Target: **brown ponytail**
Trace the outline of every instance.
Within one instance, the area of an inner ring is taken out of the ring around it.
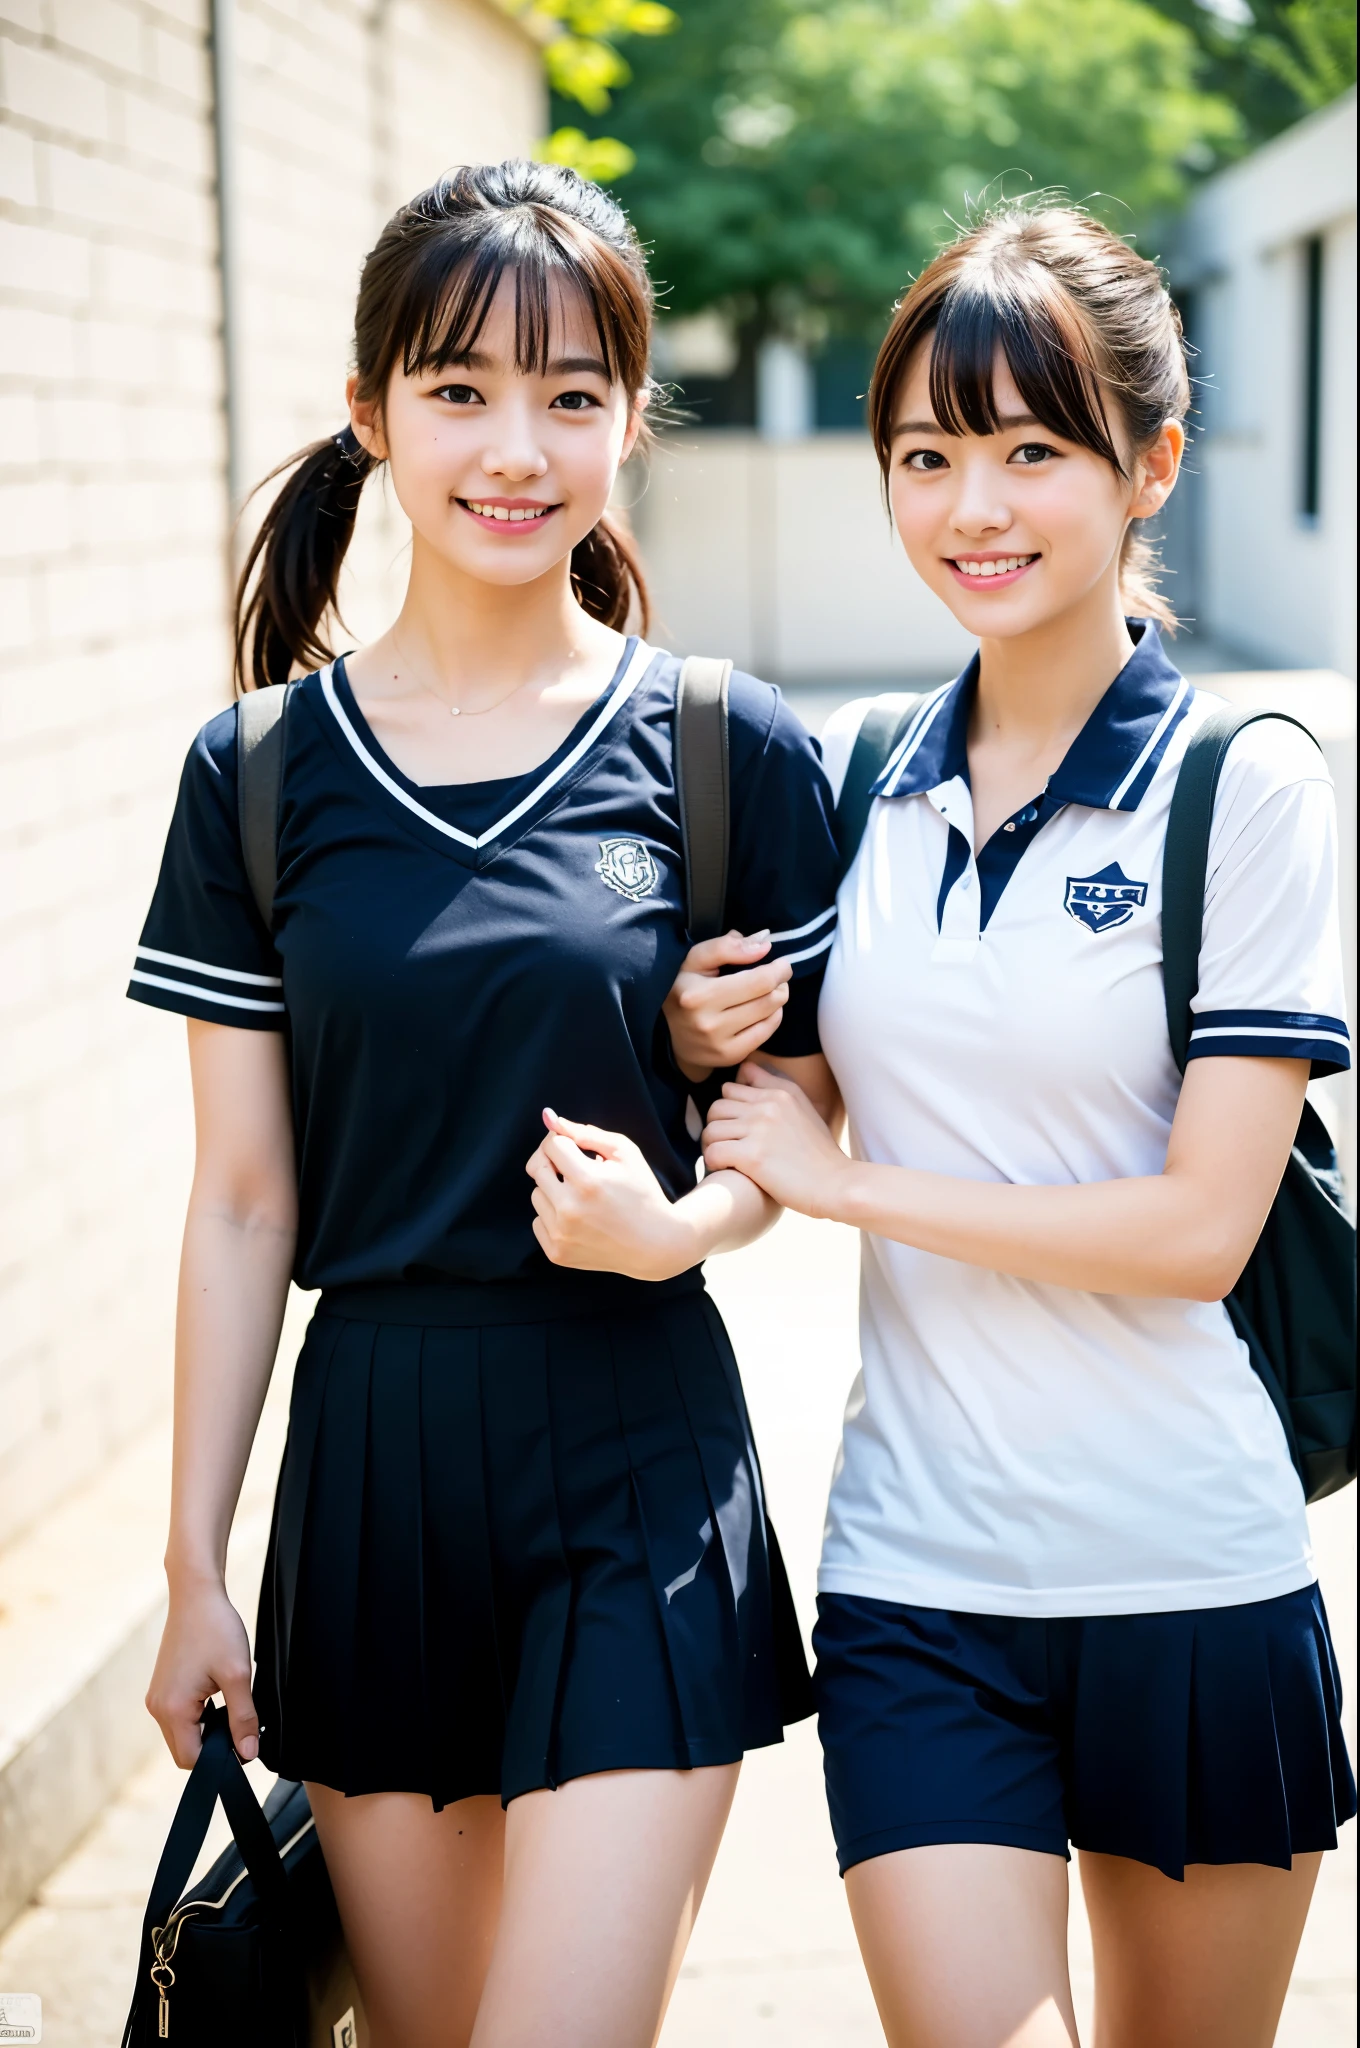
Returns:
[[[1044,203],[1006,202],[956,239],[923,271],[899,304],[875,364],[869,399],[871,431],[885,480],[890,467],[892,415],[902,378],[917,347],[930,338],[930,396],[936,420],[948,431],[995,432],[999,423],[992,395],[992,371],[998,346],[1031,413],[1051,431],[1098,454],[1123,477],[1128,473],[1111,429],[1109,407],[1116,409],[1135,459],[1152,446],[1167,420],[1184,421],[1191,395],[1181,321],[1158,269],[1081,208]],[[1176,630],[1175,612],[1156,586],[1160,568],[1155,547],[1135,521],[1126,532],[1120,562],[1120,591],[1125,610]]]
[[[357,397],[379,402],[395,369],[411,376],[450,365],[475,345],[504,272],[515,274],[516,366],[526,374],[547,367],[553,284],[566,284],[580,293],[594,322],[609,373],[634,401],[648,391],[653,299],[645,262],[627,216],[605,192],[561,166],[513,160],[456,169],[393,215],[363,265],[355,317]],[[235,672],[238,689],[257,688],[332,657],[321,630],[336,608],[338,584],[365,479],[378,465],[349,430],[301,450],[263,481],[289,473],[252,542],[236,597]],[[644,633],[649,623],[649,597],[634,547],[617,521],[606,516],[572,551],[571,586],[584,610],[620,629],[634,612]]]

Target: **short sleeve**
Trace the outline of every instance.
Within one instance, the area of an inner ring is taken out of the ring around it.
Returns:
[[[1304,733],[1273,719],[1247,727],[1232,745],[1220,780],[1211,834],[1198,993],[1194,1000],[1189,1058],[1217,1055],[1307,1058],[1314,1078],[1350,1067],[1337,887],[1337,818],[1332,781],[1321,752]]]
[[[790,961],[794,978],[783,1020],[764,1050],[789,1058],[820,1051],[815,1012],[827,958],[835,935],[838,864],[831,797],[817,745],[775,688],[738,673],[732,676],[729,692],[729,744],[732,802],[728,906],[729,924],[743,931],[771,930],[771,957]]]
[[[256,908],[245,871],[237,819],[235,735],[235,708],[211,720],[200,732],[187,757],[153,899],[137,951],[127,993],[132,999],[201,1020],[255,1029],[284,1029],[285,1012],[280,961]]]

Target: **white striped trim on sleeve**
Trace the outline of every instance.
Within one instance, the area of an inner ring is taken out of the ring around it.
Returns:
[[[770,933],[770,959],[786,959],[791,964],[797,964],[814,957],[829,949],[835,938],[837,909],[834,903],[823,912],[797,927]],[[815,933],[822,934],[810,944],[793,951],[783,950]]]
[[[287,1007],[281,998],[282,978],[229,968],[140,945],[136,954],[137,962],[181,969],[181,975],[171,976],[150,971],[138,964],[129,976],[131,982],[230,1009],[282,1015]],[[219,983],[281,991],[279,997],[247,996],[213,984]]]

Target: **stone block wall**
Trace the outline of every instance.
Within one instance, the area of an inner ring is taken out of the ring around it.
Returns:
[[[100,1466],[168,1403],[176,1248],[192,1155],[182,1025],[122,999],[127,970],[154,877],[183,754],[199,724],[230,697],[227,621],[228,507],[209,0],[0,0],[0,1545]],[[537,51],[487,0],[236,0],[236,153],[241,285],[243,443],[252,481],[303,441],[341,425],[354,290],[361,258],[390,207],[453,161],[529,150],[545,119]],[[375,492],[345,599],[355,627],[371,632],[400,591],[402,522]]]

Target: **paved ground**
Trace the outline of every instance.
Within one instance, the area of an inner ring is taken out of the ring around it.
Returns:
[[[883,2041],[859,1962],[832,1854],[814,1732],[805,1725],[785,1745],[749,1759],[728,1833],[663,2036],[663,2048],[862,2048]],[[766,1242],[712,1268],[713,1282],[742,1357],[772,1504],[805,1622],[842,1403],[854,1369],[855,1243],[851,1233],[789,1217]],[[131,1784],[0,1944],[0,1990],[33,1990],[44,1995],[48,2048],[114,2048],[121,2031],[143,1902],[181,1781],[168,1759],[154,1763]],[[1340,2048],[1355,2041],[1355,1827],[1344,1849],[1328,1860],[1279,2040],[1289,2048]],[[1347,1674],[1354,1671],[1354,1496],[1343,1496],[1316,1516],[1325,1581]],[[1089,2008],[1089,1948],[1078,1896],[1072,1918],[1073,1967],[1080,2009]],[[277,1456],[277,1421],[270,1420],[267,1457]]]

